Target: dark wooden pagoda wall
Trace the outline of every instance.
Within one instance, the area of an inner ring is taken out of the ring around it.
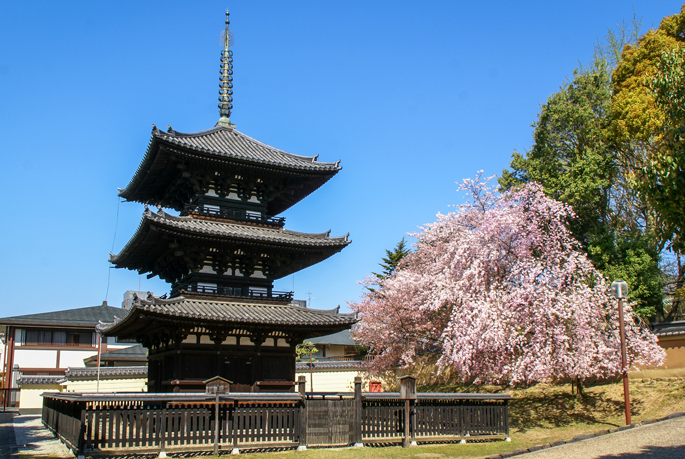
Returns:
[[[295,347],[228,345],[179,343],[151,349],[148,356],[148,392],[164,392],[204,390],[203,381],[215,376],[220,376],[236,384],[253,386],[256,382],[273,381],[293,382],[295,378]]]

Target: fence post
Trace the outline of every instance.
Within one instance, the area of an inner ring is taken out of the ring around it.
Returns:
[[[411,441],[410,446],[415,446],[417,445],[416,440],[417,420],[417,416],[416,409],[417,400],[413,400],[411,410]]]
[[[80,406],[81,410],[79,418],[80,418],[80,426],[78,432],[78,437],[76,446],[77,448],[77,459],[85,459],[84,451],[85,449],[85,443],[86,421],[86,408],[84,403],[75,403],[74,406]]]
[[[506,435],[505,441],[510,443],[511,439],[509,435],[509,421],[508,410],[509,400],[504,400],[504,404],[503,408],[504,414],[504,423]]]
[[[299,376],[298,377],[298,391],[300,395],[304,396],[306,392],[306,380],[305,376],[301,375]]]
[[[362,378],[358,375],[354,380],[354,418],[354,432],[353,436],[354,442],[354,447],[363,447],[362,434],[362,412],[363,408],[362,403]]]
[[[166,449],[167,420],[167,414],[166,403],[163,404],[164,408],[162,408],[158,425],[159,438],[160,444],[160,451],[157,458],[165,458],[167,457],[165,449]]]
[[[298,451],[305,451],[307,448],[307,416],[308,418],[306,399],[306,380],[305,376],[301,375],[298,378],[298,391],[302,398],[299,408],[299,422],[298,426],[299,440]]]
[[[215,405],[214,409],[215,413],[214,420],[214,454],[218,457],[219,445],[219,431],[220,427],[219,412],[219,392],[217,391],[215,395]]]
[[[412,423],[412,404],[416,399],[416,379],[408,375],[399,378],[400,384],[400,399],[405,400],[404,413],[404,432],[403,447],[406,448],[410,446],[415,446],[416,442],[411,439],[410,435],[413,436],[411,427]]]

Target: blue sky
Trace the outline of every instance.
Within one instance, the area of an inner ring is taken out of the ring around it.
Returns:
[[[288,230],[350,235],[353,243],[341,253],[294,276],[296,298],[311,298],[312,308],[331,308],[358,299],[361,289],[357,282],[376,269],[381,257],[405,235],[461,201],[454,183],[481,170],[492,176],[507,166],[513,150],[525,151],[531,144],[531,128],[541,105],[579,65],[592,59],[593,45],[611,27],[636,15],[643,19],[643,30],[657,27],[662,17],[679,12],[682,3],[669,0],[552,2],[364,1],[262,1],[200,2],[3,2],[0,10],[0,133],[3,143],[0,188],[5,203],[0,228],[0,268],[4,287],[0,302],[0,317],[95,305],[107,298],[110,305],[119,305],[125,290],[169,291],[166,283],[129,271],[108,269],[108,252],[118,252],[136,230],[144,207],[135,203],[118,203],[117,188],[126,186],[146,150],[152,123],[184,132],[202,131],[216,124],[220,44],[225,8],[229,6],[234,34],[234,109],[231,119],[240,131],[272,146],[301,155],[320,155],[320,161],[340,161],[344,169],[327,184],[284,214]],[[276,283],[276,289],[291,290],[292,276]]]

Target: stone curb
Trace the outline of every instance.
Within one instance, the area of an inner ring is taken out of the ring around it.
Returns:
[[[630,425],[616,428],[602,430],[594,433],[595,434],[578,435],[567,441],[562,440],[542,445],[533,446],[526,449],[516,449],[512,451],[498,454],[486,457],[483,459],[499,459],[512,457],[553,447],[584,440],[596,437],[630,429],[658,422],[685,416],[685,412],[679,412],[665,416],[661,418],[644,420]]]

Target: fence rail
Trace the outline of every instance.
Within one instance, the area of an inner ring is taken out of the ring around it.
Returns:
[[[508,395],[468,394],[420,394],[415,401],[401,400],[398,393],[362,393],[360,380],[352,393],[304,393],[304,383],[300,385],[301,393],[233,393],[216,396],[195,393],[151,394],[107,394],[45,393],[42,418],[44,424],[78,455],[93,455],[124,454],[133,450],[141,452],[198,451],[280,446],[295,447],[383,443],[408,440],[423,442],[479,437],[495,439],[508,437]]]
[[[2,411],[6,411],[8,408],[12,409],[16,409],[19,407],[20,393],[20,388],[0,388],[0,406],[2,409]]]

